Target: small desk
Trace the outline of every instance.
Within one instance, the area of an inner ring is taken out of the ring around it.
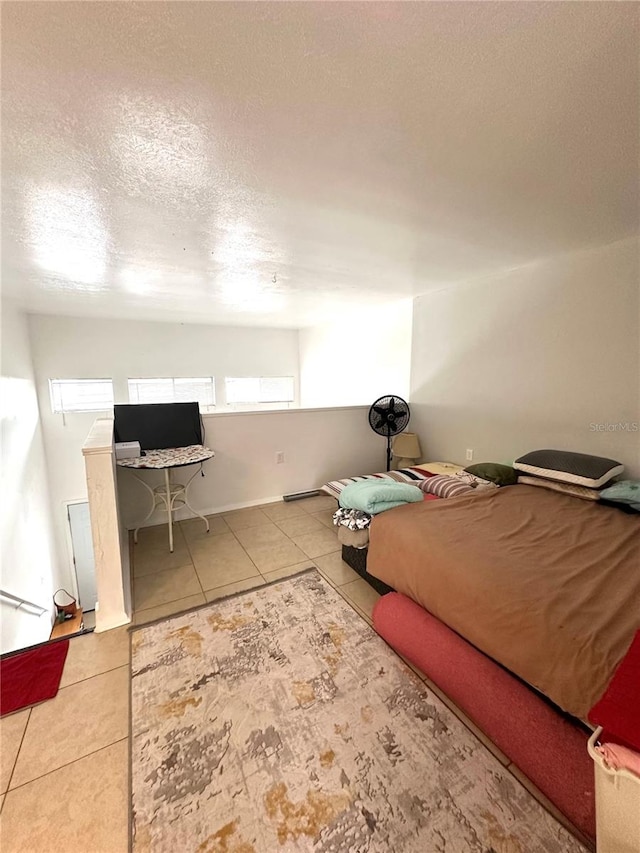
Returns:
[[[199,464],[214,457],[214,451],[201,445],[194,445],[186,447],[149,450],[142,456],[133,458],[117,460],[117,465],[134,470],[134,475],[150,494],[152,499],[152,506],[147,515],[134,531],[134,541],[137,545],[138,530],[150,518],[157,506],[163,506],[168,515],[169,549],[173,553],[173,509],[185,506],[204,521],[209,533],[209,521],[190,505],[187,498],[187,489],[198,473],[197,469],[186,484],[172,482],[171,477],[171,469]],[[142,478],[135,474],[135,470],[164,470],[164,484],[152,489]]]

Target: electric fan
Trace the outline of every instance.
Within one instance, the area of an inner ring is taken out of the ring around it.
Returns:
[[[385,470],[389,471],[391,466],[391,438],[400,433],[407,427],[410,417],[410,412],[408,403],[398,396],[386,395],[376,400],[370,408],[368,416],[370,426],[376,433],[387,438],[387,466]]]

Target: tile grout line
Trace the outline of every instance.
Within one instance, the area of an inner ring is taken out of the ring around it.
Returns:
[[[4,793],[5,798],[10,791],[17,790],[23,787],[33,781],[49,774],[60,768],[55,768],[15,787],[11,789],[11,783],[13,779],[29,724],[31,720],[32,712],[35,708],[45,704],[45,701],[29,708],[29,714],[12,769],[8,784],[8,788]],[[106,674],[110,672],[114,672],[120,669],[130,669],[130,660],[128,663],[93,675],[60,688],[57,695],[62,691]],[[83,755],[61,766],[65,767],[84,757]],[[113,744],[108,744],[96,750],[92,750],[88,755],[99,751],[107,746],[111,746]],[[120,739],[112,743],[119,742]],[[4,808],[4,800],[2,806]]]
[[[248,580],[252,577],[256,578],[259,577],[266,583],[270,581],[267,575],[272,573],[290,567],[288,566],[282,566],[269,572],[262,571],[252,558],[248,551],[240,541],[237,536],[235,531],[230,528],[223,533],[230,533],[234,538],[253,566],[258,574],[244,578],[214,587],[210,589],[205,589],[203,585],[194,562],[189,540],[182,530],[181,530],[191,562],[191,565],[195,572],[202,594],[207,602],[207,593],[225,586],[231,585],[233,583],[237,583],[243,580]],[[301,550],[304,555],[305,559],[299,562],[304,562],[307,560],[311,562],[312,566],[319,570],[315,562],[316,558],[308,555],[294,541],[280,526],[277,522],[267,517],[268,523],[272,524],[278,528],[291,544]],[[134,606],[134,620],[136,614],[158,607],[166,606],[189,596],[181,596],[180,598],[174,599],[152,607],[137,609]],[[310,511],[305,510],[305,516],[297,516],[300,517],[314,517]],[[339,548],[334,551],[319,556],[328,556],[329,553],[339,553]],[[262,525],[262,523],[258,525],[253,525],[248,528],[242,528],[248,530]],[[175,569],[166,569],[160,571],[172,571]],[[297,562],[290,564],[292,566],[297,565]],[[213,534],[217,536],[222,534]],[[224,515],[220,516],[224,519]],[[159,574],[154,572],[153,574]],[[134,563],[135,565],[135,556]]]
[[[181,530],[181,532],[185,541],[187,550],[191,561],[191,565],[194,571],[202,595],[206,602],[206,597],[204,589],[200,577],[196,568],[194,559],[191,551],[190,544],[188,539]],[[177,601],[181,599],[175,599]]]
[[[264,576],[244,547],[237,537],[234,531],[230,527],[228,531],[233,537],[250,561],[255,568],[261,578],[262,577],[264,580]],[[184,538],[187,540],[187,549],[191,558],[193,567],[204,598],[207,603],[207,598],[206,591],[203,586],[194,561],[193,558],[187,537]],[[221,586],[225,586],[228,584],[223,584],[218,587],[214,587],[212,589],[218,588]]]
[[[70,766],[92,755],[94,755],[117,744],[129,740],[129,735],[104,745],[81,756],[79,756],[71,761],[52,769],[9,790],[5,794],[5,799],[8,794],[21,790],[23,788],[60,770]]]
[[[135,608],[135,590],[134,581],[152,577],[156,577],[164,573],[173,572],[186,568],[192,568],[195,572],[198,583],[201,586],[200,580],[194,565],[192,561],[191,563],[171,568],[164,569],[134,578],[132,574],[132,594],[133,610],[132,615],[141,610],[148,609],[158,606],[162,606],[162,604],[153,605],[143,608]],[[180,598],[184,598],[189,596],[180,595]],[[201,593],[196,592],[191,594],[197,595]],[[181,600],[179,599],[173,599],[170,601],[177,600]],[[169,603],[171,602],[163,602],[163,604]]]
[[[268,583],[268,578],[266,578],[266,574],[270,574],[267,572],[263,572],[258,566],[252,558],[247,550],[242,543],[238,540],[236,535],[236,540],[247,556],[251,561],[262,578]],[[274,524],[289,541],[294,545],[296,544],[291,539],[286,532],[281,529],[277,523],[277,522],[269,520],[270,522]],[[312,559],[305,554],[306,559]],[[271,571],[278,571],[281,569],[274,569]],[[291,563],[291,566],[298,564],[296,563]],[[282,568],[286,568],[289,566],[283,566]],[[261,525],[254,525],[257,526],[263,526]],[[250,527],[245,529],[251,529]]]
[[[239,545],[242,550],[255,568],[259,576],[266,580],[263,574],[260,569],[236,535],[235,531],[231,531],[236,541]],[[255,526],[261,526],[260,524]],[[250,529],[249,527],[245,529]]]
[[[11,784],[13,778],[20,754],[33,709],[33,706],[29,708],[27,720],[21,737],[20,742],[12,768],[10,776],[7,784],[7,788],[4,793],[4,797],[2,807],[4,807],[4,803],[6,800],[6,796],[9,792]]]
[[[126,667],[130,668],[130,660],[125,664],[121,664],[106,670],[95,673],[93,675],[82,678],[65,685],[59,688],[58,693],[69,688],[88,681],[94,678],[99,677]],[[121,627],[127,627],[126,625]]]
[[[181,601],[184,601],[191,597],[200,595],[200,593],[193,593],[192,595],[184,596],[159,605],[154,605],[148,608],[142,608],[138,610],[134,610],[134,616],[141,615],[145,613],[150,610],[154,610],[161,607]],[[133,626],[135,624],[132,619],[131,625]],[[178,614],[181,611],[177,611]]]

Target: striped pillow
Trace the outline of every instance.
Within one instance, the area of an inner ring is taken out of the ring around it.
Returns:
[[[357,476],[329,482],[323,485],[320,490],[333,497],[338,498],[345,487],[350,484],[356,482],[373,479],[387,479],[399,482],[414,484],[419,486],[420,482],[432,476],[427,472],[412,468],[408,468],[381,473]]]
[[[456,476],[438,475],[426,479],[420,482],[415,484],[423,491],[441,498],[450,498],[467,494],[472,493],[476,490],[471,486],[461,481]]]

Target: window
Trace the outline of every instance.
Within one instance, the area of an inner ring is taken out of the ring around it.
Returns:
[[[189,378],[177,378],[129,378],[128,383],[129,399],[130,403],[160,403],[183,402],[198,402],[202,408],[215,406],[215,390],[213,377]]]
[[[294,377],[258,377],[256,378],[225,378],[226,403],[230,405],[241,404],[274,403],[289,402],[294,401]]]
[[[50,379],[49,382],[52,411],[58,413],[104,411],[112,408],[114,401],[112,379]]]

